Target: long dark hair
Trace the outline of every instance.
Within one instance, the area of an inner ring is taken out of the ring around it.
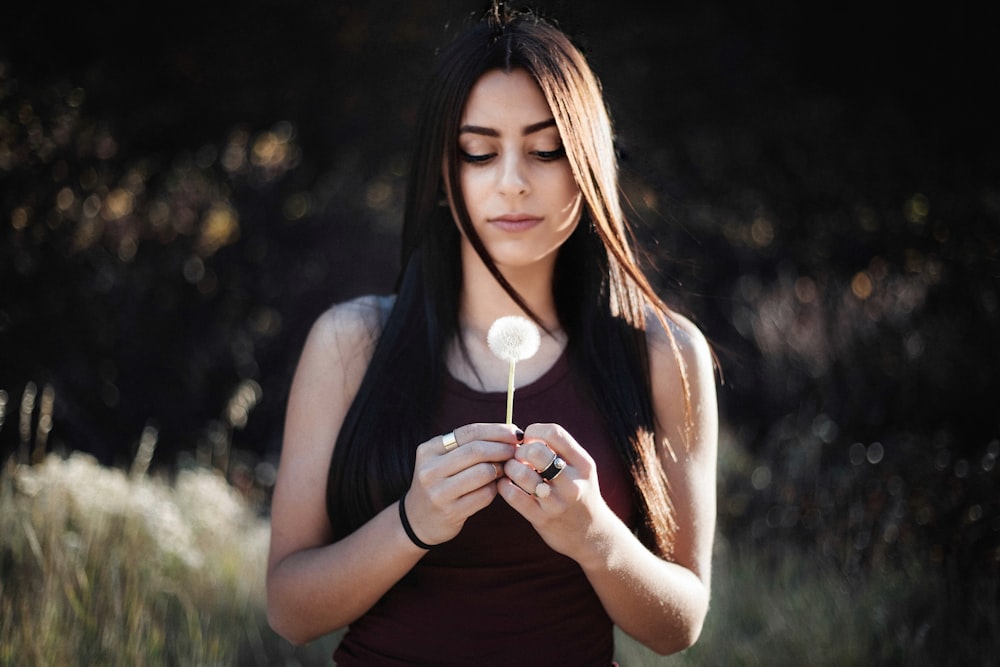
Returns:
[[[646,544],[668,555],[676,526],[665,478],[657,453],[645,326],[648,311],[660,319],[669,336],[668,311],[637,264],[630,232],[620,206],[612,128],[599,83],[585,59],[565,33],[535,14],[496,7],[439,54],[421,108],[418,137],[405,205],[401,265],[394,306],[382,328],[369,367],[338,436],[330,469],[327,492],[328,511],[335,538],[346,536],[404,493],[411,481],[417,444],[434,436],[431,420],[440,399],[447,345],[459,338],[460,240],[456,219],[483,262],[511,297],[537,322],[537,317],[499,271],[472,226],[459,182],[458,132],[464,106],[473,85],[486,71],[524,69],[536,79],[551,109],[586,206],[576,230],[559,250],[553,288],[560,323],[567,335],[569,360],[588,387],[635,482],[635,498],[645,520],[637,531]],[[443,164],[453,205],[441,207]],[[687,378],[682,365],[681,381],[687,395]]]

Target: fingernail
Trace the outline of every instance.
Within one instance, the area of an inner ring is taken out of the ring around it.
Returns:
[[[519,442],[523,440],[524,436],[524,431],[518,428],[515,432],[516,437]]]

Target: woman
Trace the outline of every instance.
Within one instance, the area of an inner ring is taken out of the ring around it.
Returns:
[[[394,296],[368,297],[337,305],[319,318],[307,339],[290,393],[284,443],[272,508],[272,535],[268,574],[268,613],[273,628],[295,644],[350,626],[334,656],[337,665],[612,665],[614,625],[662,655],[680,650],[695,642],[708,609],[715,506],[717,412],[711,352],[698,328],[662,304],[633,259],[619,200],[611,128],[598,83],[583,57],[562,32],[528,13],[494,10],[439,55],[421,114],[419,143],[406,203],[401,273]],[[508,365],[491,354],[485,341],[488,327],[505,314],[531,317],[543,332],[539,351],[517,365],[516,426],[502,423]]]

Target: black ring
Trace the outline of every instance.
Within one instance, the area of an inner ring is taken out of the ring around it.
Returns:
[[[553,459],[545,469],[539,472],[539,474],[543,480],[550,481],[554,480],[563,470],[567,464],[562,458],[557,455],[554,455]]]

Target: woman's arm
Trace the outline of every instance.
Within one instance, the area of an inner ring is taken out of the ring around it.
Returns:
[[[327,475],[336,438],[369,363],[378,329],[377,301],[367,298],[336,306],[318,319],[307,338],[290,391],[281,456],[271,510],[271,539],[267,578],[268,621],[274,630],[294,644],[307,642],[349,624],[364,613],[426,554],[405,535],[395,502],[347,537],[333,543],[326,505]],[[459,448],[446,453],[440,436],[417,446],[415,478],[405,499],[410,521],[416,534],[431,545],[449,539],[459,532],[466,518],[489,504],[496,495],[495,476],[503,462],[511,457],[517,439],[512,428],[498,423],[456,428]]]
[[[699,635],[709,606],[712,547],[715,529],[718,420],[713,359],[703,335],[685,319],[671,325],[689,383],[689,401],[685,401],[678,361],[667,336],[655,318],[650,318],[649,346],[660,459],[667,476],[678,529],[670,561],[648,550],[602,500],[592,458],[571,436],[555,425],[530,425],[525,431],[525,444],[517,456],[531,465],[507,464],[508,475],[519,485],[500,483],[503,496],[529,520],[552,548],[578,561],[616,626],[660,654],[674,653],[692,645]],[[551,494],[539,500],[518,489],[534,489],[540,478],[530,469],[544,467],[552,455],[541,443],[565,458],[570,467],[550,484]],[[690,408],[690,430],[686,429],[688,404]]]
[[[281,456],[271,510],[271,538],[267,577],[268,619],[275,631],[298,645],[350,623],[418,561],[423,552],[410,543],[399,526],[398,516],[389,508],[352,535],[331,545],[331,532],[325,503],[327,478],[333,448],[341,425],[361,381],[370,358],[378,328],[378,311],[374,298],[339,304],[322,315],[311,328],[299,361],[289,395]]]

